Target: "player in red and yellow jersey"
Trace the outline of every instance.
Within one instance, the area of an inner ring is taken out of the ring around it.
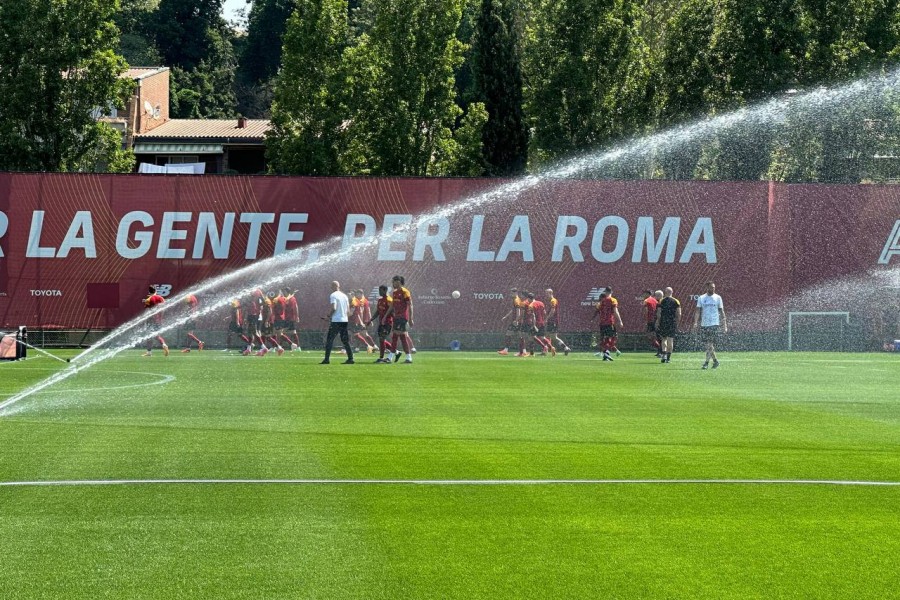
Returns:
[[[517,328],[519,339],[519,352],[515,355],[522,358],[531,355],[527,349],[527,340],[530,340],[536,330],[534,319],[534,315],[531,309],[531,298],[528,296],[534,297],[528,292],[522,292],[519,298],[518,310],[520,315]]]
[[[391,363],[394,357],[393,346],[387,339],[391,334],[393,326],[393,314],[389,314],[393,300],[389,294],[387,286],[382,285],[378,287],[379,294],[379,298],[376,305],[376,314],[369,319],[368,323],[375,321],[379,322],[377,333],[379,338],[379,347],[380,357],[374,362],[379,363]]]
[[[158,340],[161,345],[165,357],[169,355],[169,349],[162,335],[158,332],[162,325],[163,312],[157,311],[152,315],[149,335],[147,341],[147,351],[143,356],[148,357],[152,356],[153,340],[154,336]],[[142,300],[146,310],[152,310],[163,304],[165,300],[162,296],[158,294],[155,286],[149,286],[148,295]]]
[[[185,324],[185,328],[187,331],[187,342],[186,347],[182,349],[182,353],[187,353],[191,351],[191,340],[196,341],[198,345],[198,350],[201,351],[204,349],[204,343],[193,333],[196,328],[195,314],[199,307],[199,299],[193,294],[189,294],[186,299],[187,306],[190,312],[190,318]]]
[[[275,329],[275,325],[277,318],[276,312],[277,304],[276,300],[277,296],[274,291],[270,291],[264,298],[261,315],[261,333],[260,337],[265,341],[269,342],[271,348],[276,350],[277,355],[281,356],[284,352],[278,340]],[[266,355],[269,349],[264,345],[256,355],[261,356]]]
[[[408,331],[409,327],[413,325],[413,304],[411,292],[405,286],[405,279],[399,275],[395,275],[392,280],[392,304],[385,316],[381,319],[382,324],[389,315],[393,318],[392,340],[391,344],[395,351],[395,362],[399,360],[398,341],[402,343],[406,356],[405,363],[412,363],[412,343]]]
[[[357,289],[352,292],[350,321],[350,326],[356,338],[366,346],[366,351],[370,354],[375,350],[375,342],[368,333],[367,326],[371,318],[371,311],[370,304],[363,290]]]
[[[284,304],[282,330],[282,337],[287,340],[292,352],[300,350],[300,343],[298,331],[299,315],[299,308],[296,296],[297,290],[291,291],[287,288],[282,288],[281,293]],[[290,331],[290,335],[285,334]]]
[[[642,294],[642,315],[646,323],[646,335],[649,342],[655,350],[659,358],[661,346],[659,337],[657,333],[655,324],[658,301],[654,293],[649,290],[645,290]]]
[[[230,319],[226,336],[226,350],[230,347],[232,334],[235,333],[245,342],[245,348],[244,353],[248,355],[251,343],[251,338],[244,334],[243,327],[243,312],[240,300],[236,298],[231,301],[229,309],[230,314],[228,318]]]
[[[546,309],[545,305],[541,300],[537,299],[533,293],[529,293],[528,297],[529,303],[529,312],[531,316],[533,339],[541,348],[541,354],[546,356],[548,350],[554,357],[557,351],[550,341],[546,336]]]
[[[596,306],[595,317],[599,318],[600,331],[601,337],[601,354],[604,361],[613,361],[609,351],[615,351],[617,355],[621,354],[616,346],[617,340],[617,333],[616,326],[622,330],[623,326],[622,320],[618,308],[618,302],[612,295],[612,289],[608,287],[600,294],[600,300]]]
[[[512,288],[510,291],[512,298],[512,306],[509,312],[501,318],[501,322],[509,321],[505,334],[504,345],[502,349],[497,352],[501,355],[508,355],[510,346],[514,337],[518,336],[522,317],[522,299],[517,288]]]
[[[558,333],[560,325],[560,311],[558,299],[555,297],[553,289],[549,288],[545,290],[546,298],[545,304],[549,307],[546,329],[547,333],[552,334],[555,342],[555,347],[562,347],[565,355],[569,355],[570,349],[566,343],[559,337]]]

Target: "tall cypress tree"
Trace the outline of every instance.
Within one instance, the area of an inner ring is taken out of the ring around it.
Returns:
[[[514,175],[524,173],[527,164],[528,144],[528,133],[523,106],[523,84],[519,48],[519,30],[516,24],[515,6],[513,0],[482,0],[480,13],[478,17],[475,41],[475,75],[477,87],[488,114],[488,120],[484,127],[482,136],[483,150],[489,175]]]

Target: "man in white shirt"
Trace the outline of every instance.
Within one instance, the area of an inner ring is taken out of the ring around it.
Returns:
[[[339,334],[347,355],[347,359],[343,364],[355,364],[352,349],[350,345],[348,330],[349,310],[349,297],[341,291],[339,282],[333,280],[331,284],[332,292],[329,299],[330,303],[329,312],[325,319],[330,321],[329,329],[327,334],[324,360],[319,364],[329,364],[332,349],[335,337]]]
[[[721,333],[727,333],[727,324],[726,317],[721,296],[715,293],[715,284],[707,281],[706,288],[706,293],[698,297],[694,323],[695,331],[699,323],[701,340],[706,346],[706,358],[702,368],[707,370],[712,359],[712,369],[718,368],[719,364],[715,350],[715,345],[721,328]]]

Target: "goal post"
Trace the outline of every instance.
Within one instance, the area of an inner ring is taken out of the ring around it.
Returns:
[[[839,335],[838,339],[843,341],[844,337],[850,324],[850,313],[843,311],[827,311],[823,312],[809,311],[788,312],[787,345],[788,351],[792,351],[796,345],[795,336],[798,326],[802,324],[805,320],[815,319],[818,325],[829,324],[837,329],[835,331],[825,331],[823,335]]]

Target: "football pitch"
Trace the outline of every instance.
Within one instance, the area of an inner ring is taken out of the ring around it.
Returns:
[[[667,366],[647,354],[626,354],[609,364],[585,353],[524,359],[487,353],[419,352],[413,364],[376,365],[364,354],[355,365],[320,365],[318,351],[252,358],[216,351],[144,358],[134,349],[9,406],[0,416],[0,598],[889,598],[900,591],[900,485],[874,485],[900,482],[900,356],[887,354],[727,353],[716,371],[701,371],[702,354],[676,354]],[[67,365],[44,357],[0,365],[0,403]]]

